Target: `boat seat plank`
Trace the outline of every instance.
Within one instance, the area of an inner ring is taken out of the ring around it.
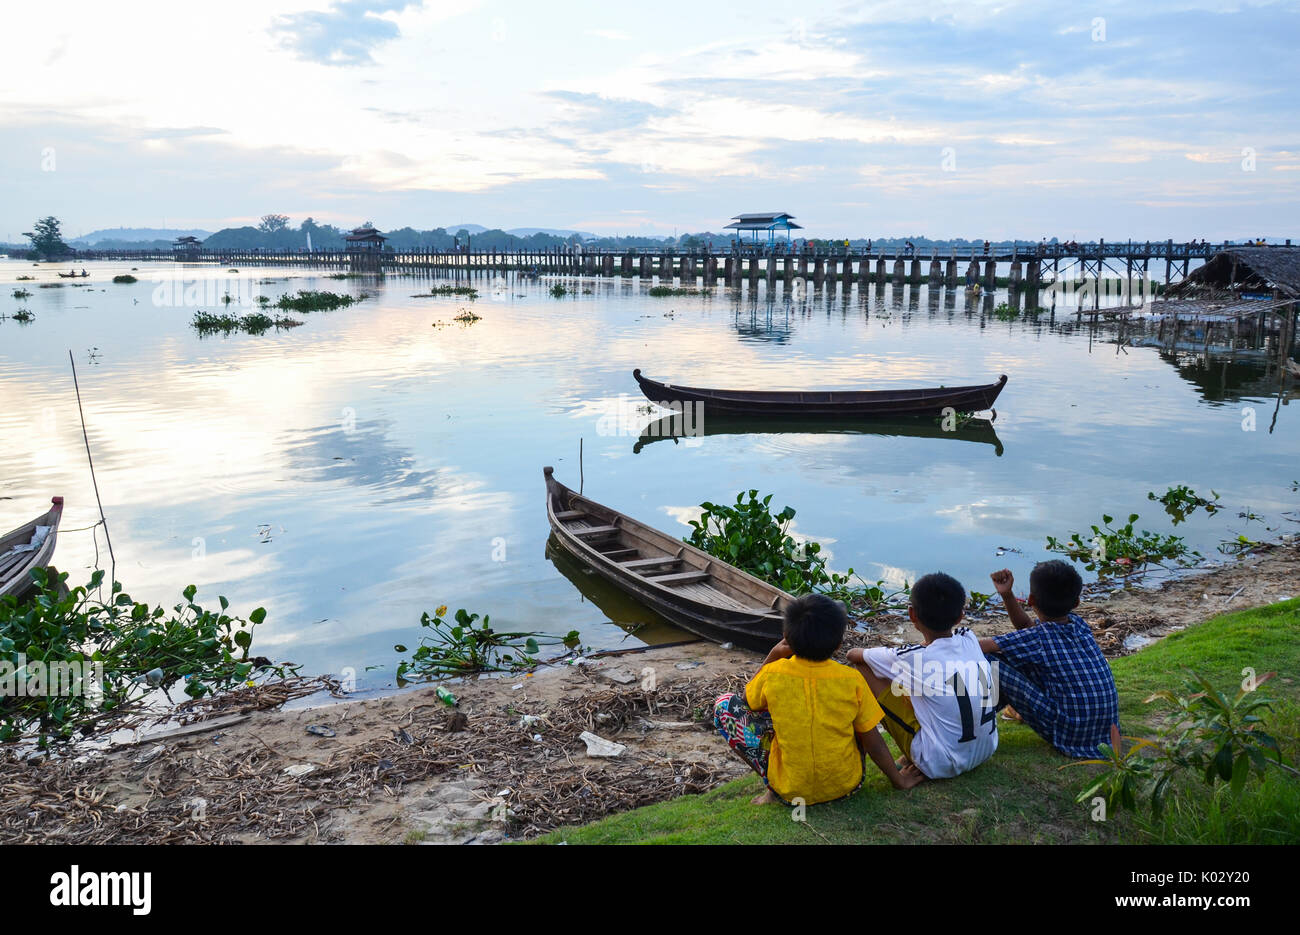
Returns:
[[[613,535],[620,531],[617,526],[609,525],[604,525],[600,526],[590,526],[583,528],[572,528],[568,530],[577,536],[583,537],[607,535]]]
[[[554,515],[556,519],[563,522],[583,518],[588,515],[584,511],[576,510],[567,510],[565,511],[557,511]]]
[[[768,608],[744,603],[731,597],[715,587],[701,583],[684,586],[678,589],[685,595],[694,599],[711,603],[731,609],[757,614],[767,614],[771,612]]]
[[[7,555],[0,556],[0,572],[4,572],[21,564],[24,559],[30,558],[35,554],[32,552],[23,552],[21,553],[11,553]]]
[[[671,556],[657,556],[659,557],[645,558],[619,562],[621,566],[630,570],[635,570],[663,565],[674,565],[681,564],[681,559]]]
[[[600,554],[612,560],[616,560],[627,557],[633,557],[639,555],[639,550],[632,548],[621,548],[608,551],[602,551]]]
[[[711,579],[711,573],[703,571],[692,571],[658,576],[648,579],[659,584],[673,585],[695,583]]]

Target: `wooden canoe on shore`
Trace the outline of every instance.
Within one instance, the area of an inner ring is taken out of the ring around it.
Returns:
[[[0,537],[0,597],[11,595],[22,598],[33,586],[29,571],[48,566],[54,553],[57,532],[63,508],[63,497],[57,496],[52,499],[51,508],[44,514]]]
[[[701,403],[706,421],[710,415],[745,417],[785,417],[882,418],[905,416],[938,416],[948,407],[958,412],[976,412],[990,409],[1008,380],[1004,373],[995,383],[967,386],[885,390],[805,391],[730,390],[681,386],[652,380],[635,368],[633,375],[645,396],[652,402],[671,407]]]
[[[728,643],[764,653],[782,638],[784,610],[793,599],[789,594],[706,553],[615,510],[584,497],[554,479],[552,467],[544,467],[548,519],[558,545],[585,566],[681,628],[718,643]]]

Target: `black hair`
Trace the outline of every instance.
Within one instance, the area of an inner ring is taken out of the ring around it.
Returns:
[[[1082,578],[1073,566],[1061,560],[1052,560],[1038,563],[1030,574],[1030,590],[1036,609],[1043,617],[1051,619],[1063,617],[1078,606],[1083,584]]]
[[[966,592],[961,583],[951,576],[940,571],[922,576],[911,587],[910,601],[920,622],[931,631],[947,632],[961,619],[966,603]]]
[[[842,643],[848,623],[847,615],[841,603],[821,594],[808,594],[794,600],[787,608],[784,615],[784,637],[797,656],[812,661],[821,661],[830,658]]]

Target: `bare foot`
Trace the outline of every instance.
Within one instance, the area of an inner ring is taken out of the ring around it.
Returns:
[[[1023,723],[1023,718],[1009,705],[1003,708],[1001,715],[1003,719],[1010,721],[1021,722]]]
[[[751,800],[751,804],[758,805],[762,805],[775,803],[777,799],[773,792],[769,789],[765,789],[764,792],[755,797]]]

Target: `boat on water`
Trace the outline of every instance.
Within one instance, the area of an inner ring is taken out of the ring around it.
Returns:
[[[706,416],[695,425],[681,414],[674,413],[651,422],[644,427],[633,447],[634,453],[638,453],[647,445],[666,439],[677,441],[687,438],[727,435],[781,434],[860,435],[945,439],[993,445],[997,456],[1002,456],[1004,448],[991,419],[973,418],[960,422],[950,431],[945,430],[938,420],[922,417],[876,420],[861,420],[803,419],[784,417],[763,418],[724,416],[713,418]]]
[[[785,391],[757,390],[732,390],[682,386],[653,380],[643,376],[639,368],[632,372],[644,395],[653,402],[670,407],[679,407],[688,404],[702,404],[706,420],[711,415],[759,417],[846,418],[883,418],[903,416],[940,416],[947,407],[959,412],[976,412],[990,410],[1009,378],[1004,374],[994,383],[966,386],[884,390]]]
[[[23,597],[33,588],[34,584],[29,574],[32,569],[48,567],[54,553],[57,532],[63,509],[63,496],[52,497],[51,508],[45,513],[0,537],[0,597],[8,596]]]
[[[729,643],[759,652],[766,652],[782,638],[784,610],[794,598],[785,592],[663,532],[571,490],[553,477],[553,467],[544,467],[547,516],[557,546],[592,571],[684,630],[720,643]]]
[[[58,272],[57,275],[60,278],[87,278],[89,274],[84,270],[79,273],[75,271],[67,273]]]

